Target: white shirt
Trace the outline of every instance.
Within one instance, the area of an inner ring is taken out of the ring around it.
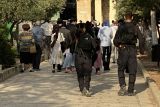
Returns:
[[[102,26],[104,27],[101,27],[98,33],[98,37],[101,41],[101,45],[102,47],[111,46],[112,42],[111,44],[111,40],[113,36],[111,35],[113,35],[112,30],[111,28],[107,26]]]
[[[113,37],[112,38],[112,42],[113,44],[113,40],[117,31],[118,27],[117,25],[114,25],[111,27],[113,35],[112,33]]]
[[[51,36],[52,35],[53,25],[51,23],[45,22],[45,23],[41,25],[41,27],[44,31],[44,34],[47,36]]]

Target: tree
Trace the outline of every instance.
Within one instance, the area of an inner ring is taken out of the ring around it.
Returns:
[[[116,8],[117,12],[117,16],[118,20],[120,18],[124,18],[122,17],[125,12],[129,10],[130,11],[131,11],[139,17],[137,18],[140,18],[144,20],[150,20],[152,29],[152,41],[153,45],[157,44],[158,42],[157,37],[156,24],[158,27],[158,23],[155,21],[158,20],[156,16],[156,12],[160,11],[160,0],[146,0],[148,1],[144,0],[116,0],[117,1]]]
[[[65,3],[65,0],[0,0],[0,42],[0,64],[7,66],[9,65],[13,65],[15,62],[14,57],[15,59],[15,56],[11,48],[12,48],[6,37],[8,34],[9,33],[11,34],[11,38],[13,38],[12,32],[14,25],[19,25],[17,24],[23,21],[30,21],[43,20],[51,18],[56,12],[61,10]],[[8,29],[6,24],[8,23],[11,22],[12,24],[10,28],[11,29]]]
[[[61,9],[65,2],[64,1],[66,0],[1,0],[0,3],[0,9],[1,17],[5,20],[17,21],[18,20],[37,20],[46,18],[48,14],[49,10],[53,10],[51,11],[52,15],[54,14]]]
[[[9,31],[6,27],[6,25],[1,23],[0,24],[0,42],[1,40],[0,45],[0,66],[1,64],[3,69],[4,68],[9,67],[15,64],[15,54],[11,48],[11,46],[7,40],[6,35],[8,35]]]
[[[148,18],[149,20],[150,16],[150,12],[153,8],[153,6],[156,10],[156,11],[160,10],[160,1],[158,0],[146,0],[148,1],[144,0],[116,0],[116,5],[115,7],[117,11],[117,18],[122,18],[123,14],[127,11],[128,11],[128,10],[133,12],[133,13],[138,15],[139,16],[144,18]]]
[[[1,0],[0,3],[0,15],[1,21],[5,22],[4,23],[8,22],[12,22],[13,23],[11,27],[10,32],[11,33],[14,26],[16,24],[19,22],[24,21],[30,21],[46,19],[46,18],[48,19],[52,17],[56,12],[61,10],[61,9],[64,5],[65,4],[65,0]]]

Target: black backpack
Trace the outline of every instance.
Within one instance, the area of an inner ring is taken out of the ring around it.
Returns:
[[[83,50],[90,51],[92,51],[92,38],[90,34],[89,33],[85,33],[81,35],[78,41],[77,47]]]
[[[125,24],[120,25],[118,35],[120,37],[117,38],[120,43],[118,44],[120,44],[135,45],[137,41],[137,38],[135,28],[136,26],[133,24],[132,23],[128,24],[124,23]]]

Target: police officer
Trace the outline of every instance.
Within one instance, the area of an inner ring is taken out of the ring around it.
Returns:
[[[76,50],[75,61],[75,65],[77,72],[77,76],[80,90],[83,96],[84,95],[88,97],[92,96],[91,95],[91,92],[89,91],[91,78],[92,66],[92,50],[93,52],[95,42],[93,42],[93,39],[91,35],[87,32],[86,31],[86,24],[80,23],[80,29],[78,30],[77,37]]]
[[[139,45],[141,55],[142,54],[144,53],[141,51],[143,47],[143,37],[141,33],[140,32],[139,28],[135,25],[134,25],[132,21],[133,17],[132,13],[130,12],[126,12],[125,17],[124,15],[125,21],[125,22],[119,26],[119,27],[116,33],[115,37],[113,41],[115,46],[118,47],[118,66],[118,74],[120,89],[118,92],[118,95],[122,96],[128,93],[128,96],[132,96],[136,93],[134,93],[134,89],[136,77],[137,69],[136,46],[137,38],[139,41]],[[126,69],[127,67],[129,74],[128,92],[127,90],[126,92],[126,87],[125,76],[124,72]]]

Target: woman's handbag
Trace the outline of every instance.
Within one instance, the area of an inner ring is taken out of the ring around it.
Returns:
[[[30,53],[36,53],[36,47],[34,43],[31,47],[30,45]]]

